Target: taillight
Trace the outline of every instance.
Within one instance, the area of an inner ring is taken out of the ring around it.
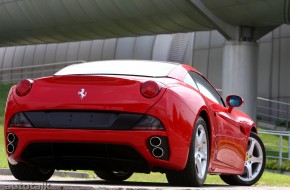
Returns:
[[[24,114],[25,113],[19,112],[21,113],[16,113],[12,118],[10,121],[9,127],[32,127],[31,123],[29,121]]]
[[[131,129],[136,130],[157,130],[164,131],[165,129],[163,125],[160,120],[152,116],[146,115]]]
[[[25,80],[21,80],[17,85],[16,88],[16,92],[18,96],[23,96],[27,95],[30,91],[32,87],[33,81],[29,79],[23,79]]]
[[[143,83],[142,82],[140,89],[141,94],[146,98],[152,98],[156,97],[159,93],[161,89],[161,88],[158,84],[157,82],[153,81],[147,81]]]

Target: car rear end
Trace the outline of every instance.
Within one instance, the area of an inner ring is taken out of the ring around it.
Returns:
[[[178,102],[167,87],[179,81],[165,76],[146,76],[140,74],[135,76],[125,72],[121,74],[101,72],[97,74],[88,72],[88,68],[81,71],[82,67],[76,66],[79,72],[71,73],[65,70],[60,72],[53,76],[34,80],[23,80],[11,89],[7,101],[5,117],[5,134],[8,159],[11,164],[24,163],[44,168],[65,169],[76,169],[149,172],[153,170],[174,169],[183,169],[186,159],[183,155],[187,153],[186,145],[189,143],[180,139],[180,132],[176,131],[176,119],[176,111],[167,109]],[[167,68],[167,73],[174,69],[178,65],[174,65]],[[188,121],[179,121],[180,125],[186,125]],[[125,64],[123,67],[129,66]]]

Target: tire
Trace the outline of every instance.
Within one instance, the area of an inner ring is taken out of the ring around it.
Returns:
[[[49,179],[50,179],[54,172],[54,169],[43,169],[33,166],[31,166],[23,164],[19,164],[13,165],[8,162],[10,170],[12,174],[16,179],[26,181],[46,181]]]
[[[264,145],[262,141],[258,136],[258,135],[253,132],[252,131],[248,140],[248,146],[246,154],[246,158],[244,170],[244,173],[240,175],[220,175],[220,178],[226,183],[230,185],[250,186],[256,183],[261,177],[264,171],[266,157]]]
[[[209,155],[209,139],[208,130],[205,122],[203,118],[199,117],[195,125],[190,146],[188,158],[186,166],[184,170],[180,171],[170,171],[165,174],[170,185],[178,186],[182,186],[199,187],[203,185],[206,179],[208,167]]]
[[[94,171],[97,176],[102,179],[108,181],[122,181],[126,180],[132,176],[133,174],[133,172],[127,172],[117,171],[119,172],[113,171]]]

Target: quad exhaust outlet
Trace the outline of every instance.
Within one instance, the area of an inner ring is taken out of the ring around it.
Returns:
[[[163,143],[162,142],[161,138],[160,138],[156,136],[152,137],[150,139],[150,145],[155,148],[152,149],[152,155],[157,158],[159,158],[163,156],[164,152],[162,148],[159,146]]]
[[[7,141],[10,143],[13,143],[14,142],[16,138],[14,134],[12,133],[8,133],[7,137]]]
[[[169,156],[168,146],[168,142],[167,137],[158,136],[154,136],[150,138],[149,138],[147,142],[147,145],[151,153],[155,158],[164,160],[168,160]]]
[[[162,152],[164,152],[163,149],[159,148],[154,148],[152,151],[153,156],[157,158],[161,158],[162,157],[164,153]]]
[[[14,145],[12,144],[8,144],[7,147],[7,152],[10,154],[14,153],[15,149]]]
[[[7,145],[6,149],[9,154],[13,154],[15,151],[15,150],[17,143],[17,138],[15,134],[13,133],[8,133],[7,136],[8,145]]]

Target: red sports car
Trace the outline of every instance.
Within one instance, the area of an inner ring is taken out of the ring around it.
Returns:
[[[200,72],[187,65],[166,62],[131,60],[91,62],[71,65],[59,71],[52,76],[32,80],[28,79],[23,80],[11,88],[7,101],[5,116],[5,136],[9,166],[14,177],[20,180],[45,181],[51,177],[55,170],[94,170],[97,176],[102,179],[112,181],[126,180],[135,172],[148,173],[152,171],[165,173],[170,185],[187,186],[202,186],[208,173],[220,175],[221,179],[230,185],[252,185],[259,180],[264,170],[265,160],[265,152],[263,143],[257,135],[257,129],[255,123],[243,112],[233,109],[242,105],[244,100],[239,96],[235,95],[228,96],[225,102],[216,90]]]

